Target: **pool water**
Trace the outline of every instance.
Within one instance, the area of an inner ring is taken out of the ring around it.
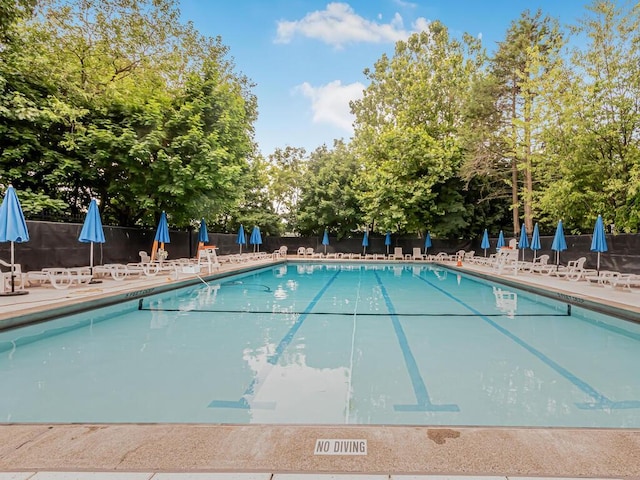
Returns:
[[[259,270],[64,318],[0,333],[0,422],[81,422],[370,424],[593,427],[640,428],[640,325],[593,312],[430,265],[392,264],[288,264]]]

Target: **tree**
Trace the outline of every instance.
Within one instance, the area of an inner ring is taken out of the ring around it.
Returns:
[[[202,37],[188,24],[181,24],[175,0],[54,0],[43,4],[38,16],[23,27],[24,61],[17,65],[16,89],[3,95],[15,104],[22,100],[32,84],[29,108],[19,119],[11,110],[0,121],[0,127],[12,133],[5,141],[0,161],[13,165],[12,177],[29,179],[28,190],[45,192],[50,198],[66,202],[71,213],[82,211],[91,197],[98,196],[105,220],[124,225],[155,224],[160,210],[167,210],[176,226],[184,226],[201,217],[203,207],[214,213],[224,211],[241,196],[235,187],[248,168],[248,160],[254,153],[253,126],[257,113],[256,101],[247,78],[234,72],[234,64],[226,58],[229,51],[220,40]],[[45,176],[28,176],[29,171],[41,171]]]
[[[286,232],[293,232],[296,228],[296,224],[295,220],[297,208],[306,174],[306,150],[303,148],[299,148],[287,146],[283,149],[277,148],[273,153],[268,156],[269,168],[269,174],[271,182],[270,187],[273,196],[275,211],[280,214],[283,220]]]
[[[575,29],[575,33],[589,39],[584,47],[574,49],[572,59],[573,73],[555,95],[561,105],[557,112],[559,120],[555,129],[547,134],[548,142],[546,150],[553,168],[549,170],[546,181],[548,185],[540,200],[542,206],[549,214],[564,219],[570,230],[586,232],[593,228],[593,221],[601,213],[606,223],[615,223],[617,229],[624,231],[636,231],[640,225],[640,103],[640,6],[636,4],[626,8],[609,1],[596,1],[588,7],[589,14],[583,18]]]
[[[296,213],[296,223],[298,232],[304,235],[321,235],[326,227],[331,234],[340,238],[350,236],[352,232],[362,225],[362,213],[357,194],[357,179],[361,172],[360,164],[350,147],[342,141],[335,141],[332,150],[323,145],[311,153],[307,165],[306,180],[302,186]]]
[[[458,235],[467,227],[469,218],[463,204],[458,175],[462,156],[461,144],[456,133],[461,120],[462,106],[468,97],[471,75],[478,67],[479,47],[476,41],[465,35],[464,45],[449,37],[447,29],[440,22],[432,22],[427,30],[397,43],[393,59],[383,55],[376,63],[373,70],[364,70],[370,82],[361,100],[352,103],[352,110],[356,117],[354,142],[364,165],[360,177],[360,199],[366,222],[370,224],[376,223],[380,231],[412,232],[424,230],[428,226],[430,230]]]
[[[533,17],[529,11],[524,11],[517,22],[513,22],[491,62],[489,80],[495,100],[495,112],[490,107],[486,116],[494,130],[489,138],[494,150],[489,157],[492,164],[498,166],[492,177],[503,178],[503,165],[509,165],[511,170],[510,184],[512,193],[513,228],[516,235],[520,229],[520,205],[524,205],[524,224],[530,233],[533,228],[533,219],[536,213],[534,207],[534,190],[535,154],[544,144],[541,136],[544,120],[540,117],[541,86],[559,65],[559,57],[564,41],[556,21],[538,11]]]

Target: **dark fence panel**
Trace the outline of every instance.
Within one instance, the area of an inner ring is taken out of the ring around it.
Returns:
[[[27,221],[30,237],[30,242],[15,244],[16,263],[20,263],[24,271],[56,266],[69,267],[89,265],[90,245],[77,241],[82,225],[78,223],[64,223]],[[94,264],[139,262],[139,250],[150,252],[156,230],[104,226],[106,243],[94,245]],[[640,273],[640,235],[636,234],[607,235],[609,251],[601,255],[601,269],[635,273]],[[317,252],[324,252],[325,248],[321,243],[322,237],[266,237],[258,248],[262,251],[273,252],[281,246],[287,246],[290,254],[295,254],[299,247],[312,248]],[[194,257],[197,249],[197,231],[170,231],[171,243],[165,246],[170,258]],[[582,256],[587,256],[587,268],[595,268],[597,254],[590,251],[591,235],[566,236],[568,250],[561,253],[560,260],[562,264]],[[471,241],[434,239],[429,252],[435,254],[441,252],[454,253],[459,250],[474,250],[478,256],[484,255],[479,238]],[[241,251],[234,234],[209,233],[209,244],[217,246],[220,256]],[[327,252],[363,253],[362,236],[338,240],[330,236],[330,243],[326,248]],[[412,253],[412,248],[420,248],[424,253],[424,238],[393,236],[389,249],[392,253],[394,247],[402,247],[404,253]],[[366,253],[386,253],[387,249],[384,243],[384,236],[372,235]],[[541,237],[542,248],[536,255],[547,254],[555,261],[555,252],[551,251],[552,237]],[[10,261],[10,243],[0,243],[0,258]],[[491,238],[487,255],[495,252],[496,238]],[[243,245],[242,252],[255,250],[253,245]],[[533,252],[526,248],[525,259],[532,260]]]

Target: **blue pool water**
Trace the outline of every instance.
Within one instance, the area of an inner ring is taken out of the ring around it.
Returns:
[[[466,425],[640,428],[640,325],[605,316],[430,265],[390,264],[289,264],[264,269],[65,318],[0,333],[0,422],[143,422]]]

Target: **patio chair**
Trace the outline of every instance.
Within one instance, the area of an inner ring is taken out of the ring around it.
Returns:
[[[425,258],[422,253],[422,252],[421,248],[417,247],[414,247],[413,249],[412,260],[424,260]]]
[[[306,252],[306,248],[304,247],[299,247],[297,250],[297,255],[300,256],[305,256]]]
[[[13,290],[23,290],[26,282],[25,275],[22,271],[20,264],[13,263],[13,271],[10,263],[0,260],[0,292],[3,293],[11,292],[12,288],[12,276],[13,278]]]
[[[565,267],[561,266],[558,268],[550,271],[550,275],[555,276],[560,278],[564,278],[573,281],[577,281],[587,274],[597,273],[596,270],[587,269],[583,268],[586,261],[586,257],[581,257],[576,260],[569,261]]]
[[[441,261],[447,261],[449,257],[449,255],[445,252],[439,252],[438,254],[434,255],[428,255],[427,258],[428,261],[436,261],[434,262]]]
[[[90,267],[66,268],[47,267],[39,271],[30,271],[26,273],[26,279],[29,285],[38,284],[42,285],[48,283],[53,287],[57,289],[66,289],[75,284],[76,285],[88,284],[93,277],[89,268]]]
[[[546,253],[534,259],[536,260],[529,262],[518,262],[518,269],[524,272],[532,273],[536,267],[546,266],[550,257]]]
[[[403,260],[403,251],[402,247],[394,247],[394,253],[389,255],[389,260]]]
[[[636,274],[631,274],[619,273],[616,277],[611,280],[611,283],[614,288],[618,288],[627,289],[631,292],[633,288],[640,288],[640,275]]]

